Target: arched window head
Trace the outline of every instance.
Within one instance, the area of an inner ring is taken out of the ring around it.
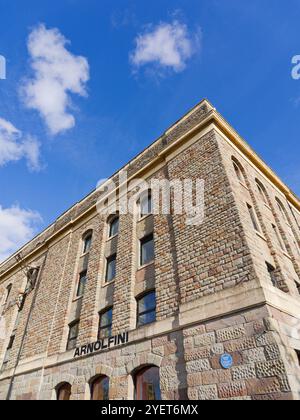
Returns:
[[[277,198],[276,199],[277,205],[281,214],[286,222],[288,222],[288,219],[286,211],[284,206],[281,201]]]
[[[238,161],[238,160],[233,157],[232,156],[232,161],[235,172],[238,179],[241,183],[246,184],[246,182],[244,174],[244,170],[242,166]]]
[[[135,400],[153,401],[157,401],[161,400],[160,379],[159,368],[155,366],[146,366],[136,372],[134,376],[135,392]]]
[[[268,199],[266,190],[262,183],[258,180],[256,178],[256,182],[257,188],[262,199],[265,204],[268,205]]]
[[[111,238],[117,235],[118,235],[119,231],[119,216],[117,215],[111,218],[110,219],[108,223],[109,223],[109,238]]]
[[[93,233],[92,231],[87,231],[83,236],[83,254],[85,254],[89,252],[91,248],[92,243],[92,239]]]
[[[56,390],[57,394],[57,400],[68,401],[70,400],[71,396],[72,386],[68,383],[64,383],[60,385],[59,385]]]
[[[91,400],[96,401],[110,400],[109,399],[109,378],[106,376],[99,376],[97,377],[91,381],[90,385],[91,395]]]

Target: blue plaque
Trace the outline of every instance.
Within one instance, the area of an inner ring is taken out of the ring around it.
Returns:
[[[223,368],[226,369],[230,369],[233,365],[233,359],[231,355],[227,354],[223,354],[220,359],[220,363]]]

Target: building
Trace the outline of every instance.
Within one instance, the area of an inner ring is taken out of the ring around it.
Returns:
[[[186,214],[152,214],[150,191],[137,202],[138,213],[103,216],[97,209],[97,202],[113,193],[97,190],[75,205],[48,228],[0,266],[1,335],[0,340],[0,399],[169,399],[173,400],[222,399],[300,399],[300,201],[217,112],[208,101],[204,100],[125,167],[129,181],[137,178],[167,180],[200,179],[204,181],[204,220],[197,225],[187,225]],[[122,193],[118,173],[113,176],[120,201]]]

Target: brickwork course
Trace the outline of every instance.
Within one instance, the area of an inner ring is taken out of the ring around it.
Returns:
[[[134,398],[134,375],[141,367],[154,366],[159,368],[161,396],[163,400],[300,400],[300,203],[297,197],[257,155],[207,100],[203,100],[144,151],[125,166],[129,179],[142,178],[149,180],[202,179],[205,183],[205,213],[203,222],[198,226],[187,226],[185,214],[154,214],[141,219],[132,215],[120,215],[118,235],[108,239],[110,218],[97,213],[96,202],[104,193],[96,190],[61,216],[49,227],[0,266],[0,367],[0,399],[27,400],[54,400],[59,384],[68,383],[72,386],[71,400],[91,399],[90,383],[98,374],[109,377],[109,400],[125,400]],[[128,332],[128,342],[74,358],[74,349],[66,350],[70,324],[79,319],[77,347],[98,342],[99,314],[113,306],[112,336]],[[156,293],[156,322],[137,328],[137,298],[154,289]],[[139,240],[150,234],[154,235],[155,261],[139,267]],[[105,283],[106,259],[116,254],[116,277],[110,284]],[[86,270],[87,280],[83,296],[76,297],[79,274]],[[28,268],[39,268],[35,284],[28,288]],[[92,233],[91,249],[82,256],[83,242],[88,232]],[[225,370],[219,361],[224,353],[232,356],[232,366]],[[258,228],[254,228],[249,212],[251,206]],[[118,172],[112,176],[118,189]],[[8,298],[7,288],[12,285]]]

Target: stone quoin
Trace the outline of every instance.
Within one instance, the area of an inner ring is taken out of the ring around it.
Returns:
[[[5,325],[5,332],[0,335],[0,399],[23,400],[127,400],[131,399],[166,400],[226,400],[233,399],[256,400],[297,400],[300,395],[300,201],[292,192],[226,121],[207,100],[203,100],[146,149],[125,166],[129,182],[137,178],[167,180],[204,180],[204,219],[199,225],[188,226],[185,214],[151,214],[151,192],[138,199],[136,214],[99,214],[97,207],[100,198],[105,200],[105,191],[96,190],[68,210],[43,232],[0,265],[0,307],[1,325]],[[118,172],[112,176],[119,197]]]

